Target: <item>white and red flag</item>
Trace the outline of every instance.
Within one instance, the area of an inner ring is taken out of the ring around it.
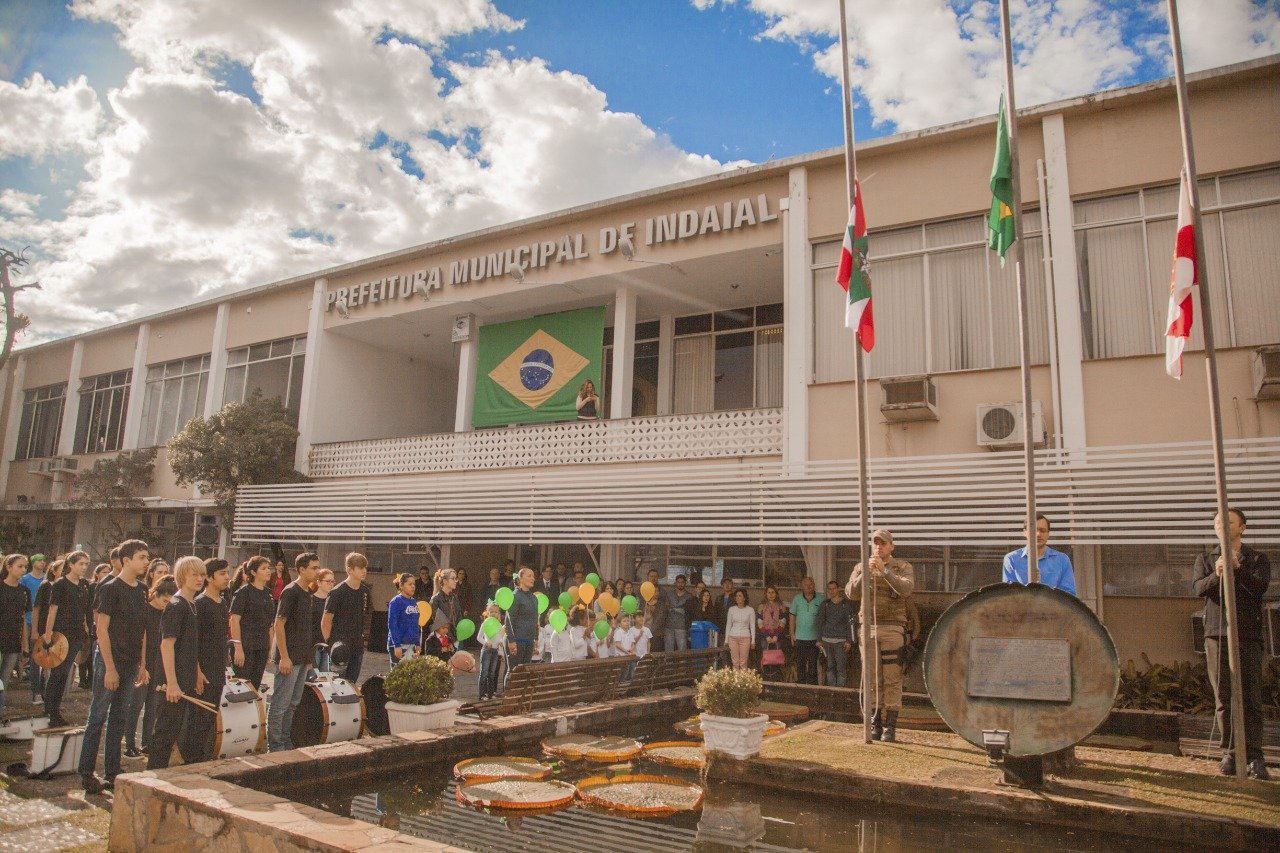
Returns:
[[[1185,169],[1181,176],[1179,203],[1174,255],[1172,268],[1166,337],[1166,372],[1176,380],[1182,377],[1182,354],[1191,332],[1193,321],[1192,288],[1198,283],[1198,268],[1192,210],[1190,198],[1190,179]]]

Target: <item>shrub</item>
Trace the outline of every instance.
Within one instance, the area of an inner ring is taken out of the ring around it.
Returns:
[[[419,656],[396,664],[385,677],[384,686],[387,699],[396,703],[414,705],[429,705],[448,699],[453,690],[454,682],[451,670],[447,663],[430,656]]]
[[[754,711],[761,698],[763,683],[760,673],[750,670],[736,670],[724,668],[707,672],[697,683],[696,706],[702,711],[714,716],[737,718],[748,718],[754,715]]]

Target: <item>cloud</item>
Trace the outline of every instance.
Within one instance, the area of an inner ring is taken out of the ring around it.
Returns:
[[[917,129],[994,112],[1003,77],[998,4],[992,0],[848,0],[851,82],[868,106],[877,125],[896,130]],[[1136,6],[1098,0],[1029,0],[1014,6],[1012,24],[1015,49],[1016,93],[1020,108],[1125,84],[1161,44],[1168,51],[1160,2]],[[1203,69],[1280,51],[1280,12],[1273,3],[1244,0],[1182,0],[1180,6],[1189,67]],[[800,0],[747,0],[747,5],[765,19],[759,38],[788,41],[812,56],[815,68],[835,81],[840,79],[838,22],[833,5]],[[691,0],[697,9],[711,8],[714,0]],[[1133,33],[1135,21],[1141,21],[1149,29]],[[1160,29],[1155,39],[1149,27]]]
[[[104,116],[97,96],[83,75],[59,88],[37,72],[20,85],[0,79],[0,160],[13,157],[28,157],[38,161],[54,154],[91,148],[93,136]]]
[[[25,302],[39,338],[89,328],[481,227],[660,184],[713,173],[731,164],[683,151],[632,114],[610,110],[605,95],[582,75],[551,70],[539,59],[509,59],[494,51],[461,61],[444,59],[451,39],[483,31],[500,35],[522,26],[483,0],[335,0],[320,6],[309,0],[76,0],[72,12],[112,25],[137,65],[122,86],[107,93],[108,116],[94,98],[78,115],[87,132],[61,135],[83,146],[85,174],[58,215],[41,218],[37,198],[11,193],[0,196],[0,243],[35,246],[31,275],[44,285]],[[17,90],[35,90],[43,102],[81,101],[89,86],[81,78],[59,91],[35,76]],[[0,149],[0,159],[35,151]]]

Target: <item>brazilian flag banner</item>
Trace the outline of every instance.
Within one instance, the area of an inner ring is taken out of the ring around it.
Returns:
[[[601,390],[601,369],[605,307],[601,306],[480,327],[478,339],[478,367],[472,420],[473,428],[573,420],[577,418],[576,401],[582,382],[591,379],[598,395]]]

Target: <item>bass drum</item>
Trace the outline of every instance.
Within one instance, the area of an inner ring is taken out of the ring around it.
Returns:
[[[361,694],[364,702],[366,727],[371,734],[377,736],[390,735],[389,722],[386,707],[386,698],[384,682],[384,675],[374,675],[367,679],[361,687]]]
[[[265,701],[246,679],[232,678],[225,685],[219,705],[213,753],[217,758],[245,756],[261,750],[265,747],[266,731]]]
[[[363,708],[360,694],[350,682],[323,673],[314,681],[308,682],[301,701],[295,712],[291,733],[293,746],[299,747],[353,740],[359,737],[363,724]]]

